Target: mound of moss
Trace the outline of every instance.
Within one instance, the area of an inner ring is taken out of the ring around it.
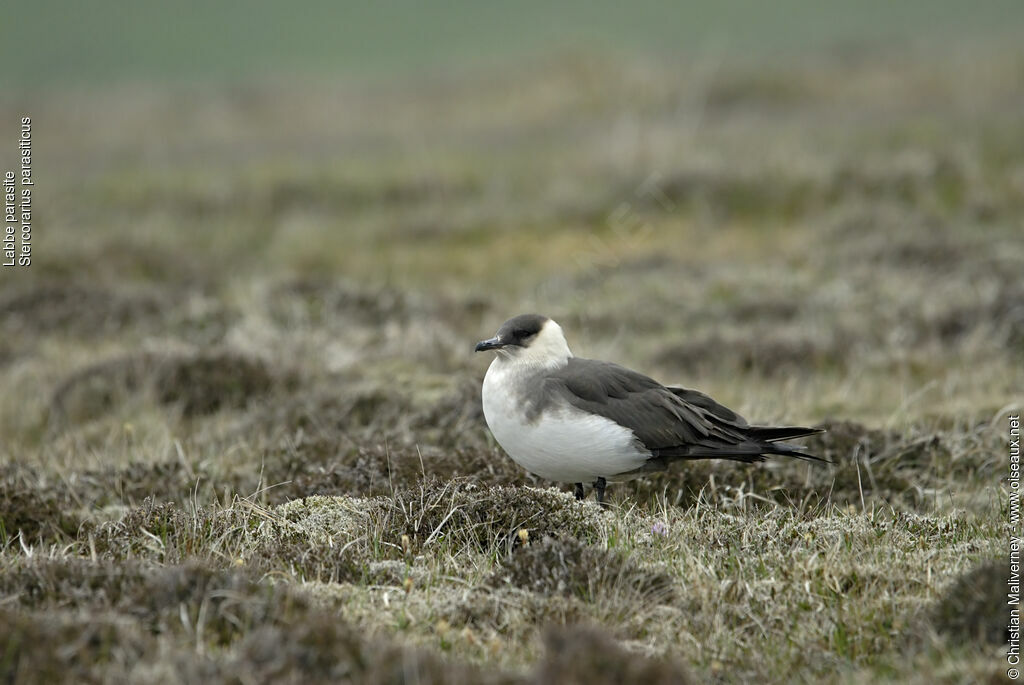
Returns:
[[[1012,607],[1007,604],[1007,582],[1009,575],[1008,561],[997,560],[983,563],[964,574],[954,582],[932,608],[932,621],[937,630],[957,640],[993,644],[1002,644],[1009,641],[1009,612]]]
[[[669,600],[673,593],[672,578],[663,572],[643,568],[627,556],[619,552],[585,544],[576,539],[547,537],[537,542],[528,544],[508,555],[487,582],[494,587],[501,587],[509,584],[543,594],[560,594],[578,597],[591,602],[599,597],[613,597],[641,603]]]
[[[0,543],[20,533],[31,544],[38,540],[61,540],[75,537],[82,522],[77,512],[75,496],[65,484],[48,479],[44,480],[27,468],[9,464],[0,467]]]
[[[446,661],[437,656],[387,639],[370,638],[333,611],[316,606],[286,584],[273,584],[244,569],[219,570],[198,562],[161,568],[137,562],[95,563],[84,560],[21,560],[0,574],[0,596],[6,600],[0,614],[0,677],[6,682],[212,682],[216,683],[269,682],[447,683],[451,682],[512,683],[517,678]]]
[[[465,478],[448,480],[428,479],[414,486],[395,490],[390,496],[362,498],[314,496],[293,500],[274,509],[275,513],[305,531],[342,540],[371,533],[399,556],[409,551],[416,552],[438,544],[485,550],[497,547],[510,549],[518,544],[521,529],[536,538],[556,534],[589,539],[596,537],[605,524],[601,510],[591,504],[577,502],[570,494],[551,489],[500,486],[484,487]]]
[[[675,660],[654,658],[627,652],[607,631],[591,626],[574,626],[549,630],[546,635],[546,657],[538,666],[531,680],[537,685],[555,683],[570,685],[617,685],[623,683],[643,683],[647,685],[685,685],[693,681],[687,670]]]
[[[276,389],[292,387],[295,379],[290,373],[273,368],[264,361],[226,348],[189,352],[133,353],[104,360],[74,371],[55,389],[51,402],[51,422],[60,427],[94,419],[143,392],[157,404],[175,406],[186,416],[207,415],[226,408],[240,408]]]
[[[130,626],[107,617],[95,616],[85,618],[64,612],[29,613],[0,606],[0,680],[11,683],[26,682],[50,683],[71,682],[95,683],[104,682],[108,669],[133,663],[155,651],[152,638],[138,633]]]

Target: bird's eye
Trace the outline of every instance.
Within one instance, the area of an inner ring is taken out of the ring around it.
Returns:
[[[519,329],[514,331],[515,338],[525,338],[534,334],[529,331],[524,329]]]

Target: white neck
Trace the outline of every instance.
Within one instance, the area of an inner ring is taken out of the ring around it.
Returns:
[[[537,335],[526,348],[520,347],[505,348],[498,351],[496,362],[515,366],[553,368],[564,366],[573,355],[566,341],[560,326],[552,320],[548,320]]]

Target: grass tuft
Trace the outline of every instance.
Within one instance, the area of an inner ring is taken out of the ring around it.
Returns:
[[[1009,613],[1012,608],[1020,609],[1020,605],[1007,604],[1009,569],[1005,562],[998,560],[979,564],[955,580],[935,604],[932,610],[932,621],[935,629],[954,640],[996,645],[1009,643]]]
[[[559,594],[578,597],[584,601],[618,603],[632,606],[633,610],[642,611],[646,606],[670,601],[674,593],[672,578],[664,572],[643,568],[620,551],[604,549],[582,543],[578,539],[546,537],[514,551],[504,560],[488,581],[494,587],[514,586],[546,595]]]

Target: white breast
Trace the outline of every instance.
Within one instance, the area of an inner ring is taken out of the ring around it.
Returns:
[[[527,376],[514,364],[495,359],[490,366],[483,382],[482,400],[485,419],[497,441],[513,460],[532,473],[549,480],[574,483],[591,483],[599,477],[615,481],[640,468],[651,454],[639,446],[632,431],[606,418],[581,411],[567,404],[561,407],[550,406],[532,422],[527,420],[516,390],[516,383],[527,382]]]

